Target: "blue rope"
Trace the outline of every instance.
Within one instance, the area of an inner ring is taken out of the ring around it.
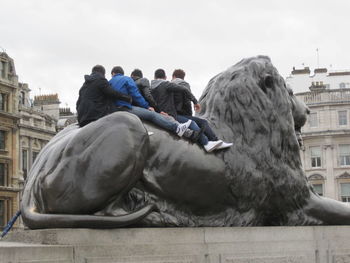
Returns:
[[[21,215],[21,211],[20,210],[16,212],[16,213],[8,223],[4,229],[0,237],[0,239],[1,239],[6,236],[6,235],[10,230],[16,221],[19,216]]]

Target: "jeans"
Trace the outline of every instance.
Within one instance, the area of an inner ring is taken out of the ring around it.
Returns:
[[[193,116],[189,116],[185,115],[187,116],[183,116],[196,122],[196,123],[199,127],[204,129],[204,133],[207,137],[209,141],[217,141],[218,139],[216,135],[209,125],[207,120]]]
[[[207,144],[208,143],[208,139],[207,136],[202,133],[198,140],[198,143],[203,146]],[[178,114],[176,120],[181,123],[184,123],[188,121],[190,119],[183,116]],[[189,125],[189,129],[196,131],[199,131],[200,129],[194,120],[193,122],[192,120],[190,127]]]
[[[132,106],[132,110],[128,110],[129,112],[134,114],[140,118],[142,120],[144,120],[149,121],[162,128],[169,131],[176,133],[177,127],[178,126],[176,123],[169,120],[160,114],[156,112],[143,108],[135,106]]]

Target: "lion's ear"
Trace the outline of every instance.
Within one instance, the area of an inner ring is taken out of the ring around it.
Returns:
[[[274,84],[274,80],[272,76],[270,74],[266,74],[262,79],[260,83],[260,86],[262,90],[263,90],[265,94],[268,88],[272,88]]]

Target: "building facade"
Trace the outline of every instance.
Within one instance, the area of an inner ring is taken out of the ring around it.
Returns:
[[[315,69],[313,76],[310,76],[310,70],[307,68],[300,70],[293,69],[291,76],[287,78],[286,83],[294,90],[305,90],[305,92],[296,93],[296,97],[304,101],[310,110],[308,121],[302,129],[302,134],[304,142],[304,146],[301,151],[301,156],[303,165],[306,175],[316,191],[321,195],[348,203],[350,204],[350,85],[350,72],[344,71],[332,72],[328,73],[326,69]]]
[[[19,83],[19,95],[20,93],[19,108],[20,119],[19,126],[19,143],[20,166],[19,168],[20,178],[26,179],[28,171],[29,171],[37,156],[40,151],[56,133],[57,118],[52,117],[57,114],[48,115],[39,109],[34,107],[30,100],[30,90],[27,84]],[[50,99],[50,95],[46,95],[44,96]],[[53,97],[58,99],[56,93]],[[51,109],[50,113],[52,113]]]
[[[47,95],[43,95],[35,96],[34,98],[33,107],[37,110],[43,112],[48,115],[57,120],[59,119],[59,108],[60,102],[58,96],[58,94],[51,94]]]
[[[18,135],[19,134],[18,125],[20,118],[18,112],[18,78],[15,71],[14,62],[6,53],[2,52],[0,55],[0,228],[5,225],[8,220],[15,214],[19,207],[20,178],[18,172],[19,161],[18,150],[19,146]]]
[[[40,151],[56,133],[56,129],[59,113],[59,103],[58,94],[38,96],[37,108],[30,99],[30,90],[27,84],[18,82],[18,78],[15,71],[14,61],[4,52],[0,54],[0,229],[4,227],[7,223],[19,209],[19,205],[21,194],[27,174]],[[15,227],[21,225],[21,220],[17,220]],[[41,109],[48,110],[46,113]]]
[[[59,119],[57,123],[57,132],[61,131],[62,130],[69,125],[75,123],[77,123],[77,114],[72,112],[71,112],[70,108],[66,107],[68,108],[60,108],[59,111]]]

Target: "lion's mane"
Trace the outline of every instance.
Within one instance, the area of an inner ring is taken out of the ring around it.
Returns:
[[[309,195],[309,187],[301,166],[298,143],[295,134],[290,98],[284,81],[268,57],[260,56],[245,59],[211,79],[200,100],[202,107],[200,116],[207,119],[212,125],[218,136],[226,141],[234,141],[234,147],[228,151],[221,153],[227,165],[227,174],[231,179],[231,185],[232,193],[238,201],[237,209],[242,212],[254,209],[256,224],[283,224],[287,222],[280,222],[281,218],[287,220],[286,214],[302,206]],[[280,214],[275,213],[280,210]]]

